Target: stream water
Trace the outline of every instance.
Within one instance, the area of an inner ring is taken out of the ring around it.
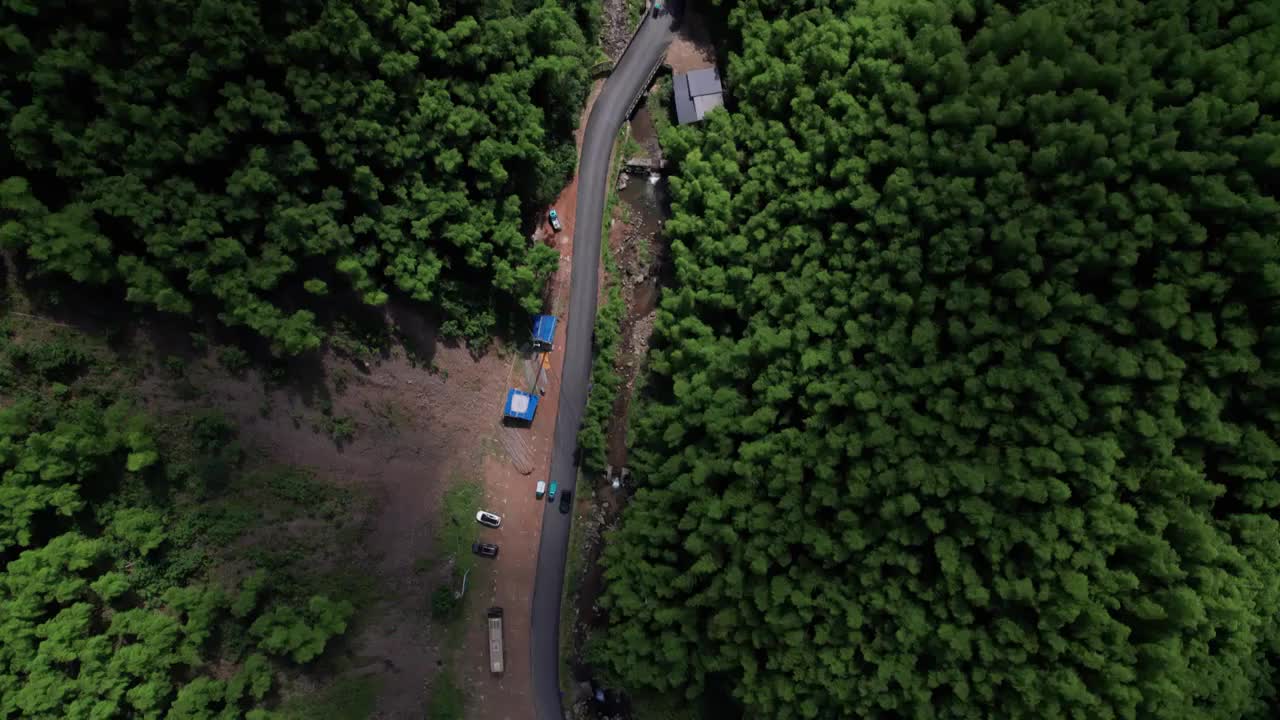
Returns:
[[[659,302],[662,286],[668,279],[666,243],[661,231],[669,212],[667,178],[655,173],[650,175],[629,175],[627,186],[619,191],[620,215],[625,221],[620,242],[613,246],[617,268],[615,280],[621,282],[627,309],[622,324],[617,358],[624,363],[617,368],[625,380],[614,403],[607,439],[607,461],[617,469],[627,464],[627,430],[631,405],[631,389],[648,348],[647,332],[651,330],[651,315]],[[605,613],[594,605],[604,585],[599,558],[604,544],[598,540],[586,549],[587,567],[577,595],[578,625],[575,629],[576,642],[581,641],[583,629],[600,630],[606,623]],[[631,123],[632,137],[644,148],[649,157],[657,157],[659,152],[654,126],[645,107],[641,106]],[[605,525],[613,523],[625,502],[626,494],[602,485],[595,493],[594,502]],[[599,716],[615,717],[628,715],[626,702],[610,691],[605,702],[592,704]],[[586,683],[592,679],[589,667],[576,657],[573,663],[574,680]]]

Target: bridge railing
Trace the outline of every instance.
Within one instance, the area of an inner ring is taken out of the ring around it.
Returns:
[[[631,100],[624,118],[630,117],[640,100],[646,93],[653,81],[654,77],[665,61],[666,55],[664,51],[656,60],[647,74],[646,80],[640,87],[635,96]],[[652,6],[652,0],[646,0],[645,12],[619,58],[625,57],[635,39],[649,19]],[[594,79],[609,77],[616,65],[612,60],[597,62],[590,70],[590,76]]]

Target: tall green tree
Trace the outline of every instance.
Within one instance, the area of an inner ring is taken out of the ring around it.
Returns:
[[[0,244],[23,251],[37,271],[67,275],[79,282],[121,286],[129,300],[179,314],[212,307],[226,324],[248,327],[288,354],[304,351],[321,343],[314,296],[328,287],[350,291],[375,306],[394,291],[445,310],[445,332],[482,336],[492,330],[494,312],[508,306],[537,310],[543,281],[554,266],[554,251],[529,241],[520,229],[533,208],[552,199],[575,163],[572,133],[586,86],[586,42],[572,15],[555,2],[466,3],[312,0],[284,4],[244,0],[162,2],[155,0],[57,0],[47,3],[10,2],[0,9],[0,27],[9,51],[0,62],[0,113],[6,140],[0,152],[0,199],[6,211]]]
[[[750,718],[1272,718],[1276,701],[1280,440],[1280,41],[1274,2],[872,2],[740,3],[729,14],[739,47],[725,69],[735,106],[663,138],[679,166],[669,224],[676,281],[659,309],[649,391],[636,422],[636,463],[643,482],[605,553],[610,628],[592,655],[628,686],[702,695],[713,682],[727,684]]]

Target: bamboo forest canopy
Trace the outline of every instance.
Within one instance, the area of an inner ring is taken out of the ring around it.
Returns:
[[[248,327],[289,354],[316,347],[322,338],[314,310],[320,296],[341,290],[377,306],[395,291],[443,310],[446,332],[483,338],[505,305],[536,312],[543,281],[555,263],[554,252],[526,240],[520,220],[554,196],[576,162],[572,134],[587,84],[583,25],[594,17],[583,2],[439,0],[182,0],[9,0],[0,7],[1,73],[0,203],[6,209],[0,244],[21,249],[37,271],[123,288],[129,300],[180,314],[209,306],[228,324]]]
[[[640,489],[606,551],[610,628],[590,647],[593,660],[630,688],[699,694],[727,686],[750,718],[1275,718],[1280,604],[1280,51],[1276,2],[1183,0],[1005,3],[957,1],[742,2],[728,10],[738,45],[725,70],[736,109],[663,136],[679,168],[669,223],[676,282],[661,302],[648,391],[634,432]]]

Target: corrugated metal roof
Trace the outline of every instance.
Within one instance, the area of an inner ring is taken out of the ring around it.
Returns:
[[[721,93],[723,89],[718,72],[715,68],[708,68],[691,71],[687,75],[687,82],[690,96],[695,98],[700,96]]]

